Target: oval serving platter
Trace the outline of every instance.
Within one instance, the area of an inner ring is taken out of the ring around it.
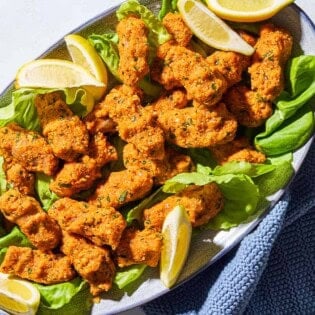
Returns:
[[[268,211],[268,208],[258,217],[254,218],[249,222],[238,226],[227,231],[203,231],[197,234],[193,237],[189,256],[184,269],[177,283],[177,286],[182,285],[198,273],[208,267],[228,252],[244,238],[248,233],[254,229]],[[158,269],[147,268],[142,276],[128,288],[128,293],[114,288],[109,292],[104,295],[100,303],[94,305],[92,312],[93,315],[100,315],[118,313],[148,302],[168,292],[170,289],[165,288],[159,279]],[[286,28],[290,31],[294,38],[293,55],[301,54],[301,50],[306,54],[315,54],[315,28],[313,23],[303,11],[297,6],[292,4],[273,17],[272,20],[275,24]],[[117,21],[115,14],[116,7],[102,13],[71,32],[76,33],[86,37],[92,34],[100,34],[110,31],[114,31]],[[64,40],[60,40],[39,57],[42,58],[51,58],[70,59]],[[313,140],[314,135],[304,146],[294,153],[294,158],[293,165],[296,172],[300,168]],[[11,93],[13,88],[12,82],[5,91],[0,95],[0,104],[8,104],[11,97]],[[158,12],[160,5],[160,1],[154,0],[144,0],[140,1],[154,12]],[[269,209],[273,207],[280,198],[285,190],[285,187],[269,198],[271,202]],[[110,78],[109,83],[109,90],[115,82],[115,81]]]

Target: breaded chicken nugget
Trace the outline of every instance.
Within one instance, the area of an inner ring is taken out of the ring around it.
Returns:
[[[148,56],[149,58],[149,45],[147,37],[148,30],[144,22],[136,16],[130,15],[129,16],[121,20],[118,24],[116,28],[119,40],[118,44],[119,58],[120,56],[118,72],[121,79],[126,85],[135,86],[149,71]]]
[[[90,287],[90,291],[93,296],[99,296],[102,292],[110,290],[115,272],[115,265],[111,259],[109,251],[106,248],[100,247],[88,242],[85,238],[63,231],[61,251],[69,257],[75,269],[81,277],[89,283]]]
[[[267,157],[262,153],[255,150],[253,146],[251,146],[248,139],[244,137],[240,137],[228,143],[211,147],[209,147],[210,150],[215,159],[219,164],[223,164],[227,162],[236,161],[244,161],[252,163],[264,163]]]
[[[60,254],[54,254],[50,252],[45,252],[25,247],[10,246],[7,251],[4,259],[0,267],[0,272],[20,277],[35,282],[49,285],[69,281],[75,277],[75,272],[73,269],[69,258]]]
[[[154,111],[158,113],[161,111],[166,110],[177,108],[178,109],[186,107],[188,105],[188,101],[187,96],[185,91],[180,89],[177,89],[173,90],[169,93],[161,96],[153,103],[151,105]]]
[[[3,165],[3,169],[6,175],[6,178],[7,182],[20,192],[25,195],[34,195],[34,191],[35,177],[34,173],[29,172],[20,164],[8,158],[5,158],[5,161]]]
[[[114,161],[118,159],[118,157],[116,149],[108,140],[106,136],[102,133],[98,132],[91,137],[89,145],[89,157],[95,160],[98,167],[102,167],[108,163]]]
[[[293,39],[291,35],[288,31],[281,28],[276,27],[272,24],[264,24],[260,30],[260,36],[255,46],[255,52],[252,58],[253,63],[248,70],[251,76],[251,88],[258,93],[261,98],[267,101],[273,101],[280,93],[283,89],[284,85],[283,68],[291,53],[293,43]]]
[[[212,69],[215,69],[223,75],[227,82],[227,88],[229,88],[235,84],[241,81],[243,72],[249,67],[250,63],[250,57],[238,53],[225,51],[216,51],[208,57],[206,59]]]
[[[125,170],[117,172],[112,172],[109,176],[104,183],[99,184],[95,192],[89,199],[90,203],[102,208],[111,207],[118,208],[128,203],[142,198],[152,189],[153,183],[152,178],[148,172],[143,170]]]
[[[5,127],[0,128],[1,143],[0,144],[0,154],[5,157],[8,157],[23,166],[28,172],[42,172],[45,174],[50,176],[54,174],[58,165],[58,159],[53,154],[52,148],[40,134],[34,131],[25,130],[13,122]]]
[[[249,69],[249,72],[251,76],[251,88],[256,94],[259,98],[266,102],[272,102],[280,93],[284,88],[284,75],[282,67],[276,62],[270,61],[265,61],[263,62],[259,62],[253,63]]]
[[[48,214],[56,220],[63,230],[83,236],[95,244],[99,246],[109,245],[114,249],[118,246],[122,233],[126,226],[127,225],[125,220],[121,214],[113,208],[110,207],[106,208],[100,208],[84,202],[80,202],[69,198],[63,198],[56,201],[49,210]]]
[[[164,135],[162,130],[156,125],[154,116],[152,110],[149,110],[141,106],[141,99],[139,95],[138,89],[132,88],[125,85],[122,85],[112,89],[103,102],[103,106],[108,108],[110,118],[112,118],[117,124],[119,135],[124,141],[132,143],[144,154],[149,158],[160,159],[164,159]]]
[[[86,127],[90,134],[103,133],[115,133],[116,131],[116,124],[109,116],[109,112],[107,107],[103,106],[103,102],[99,102],[101,103],[96,104],[93,109],[88,115],[83,118],[84,124],[85,122]]]
[[[92,187],[96,179],[100,178],[101,176],[100,168],[98,166],[96,160],[91,158],[85,155],[80,162],[69,162],[64,164],[62,168],[57,174],[54,179],[50,184],[50,189],[54,192],[61,197],[69,197],[83,190],[86,190]]]
[[[178,45],[186,47],[189,43],[193,35],[192,31],[189,28],[185,23],[182,17],[179,13],[175,13],[169,12],[170,13],[166,14],[162,21],[164,27],[165,27],[169,34],[171,34],[173,38]]]
[[[179,205],[183,206],[186,210],[193,227],[200,226],[209,222],[209,220],[218,214],[223,208],[224,201],[223,196],[216,183],[212,183],[204,186],[199,186],[193,185],[189,186],[179,193],[166,198],[166,199],[150,208],[145,210],[143,214],[143,221],[146,229],[153,229],[157,231],[161,231],[166,216],[175,206]]]
[[[49,250],[55,248],[59,243],[61,236],[61,230],[57,222],[53,218],[49,217],[47,213],[43,211],[36,199],[32,197],[23,195],[16,190],[12,189],[4,193],[0,198],[0,210],[7,220],[13,223],[16,223],[34,246],[41,250]]]
[[[244,85],[235,85],[227,91],[227,92],[224,96],[224,101],[227,106],[229,110],[236,118],[239,124],[248,127],[257,127],[263,124],[267,118],[271,116],[273,111],[271,102],[265,100],[261,98],[259,93],[250,89]]]
[[[187,97],[190,101],[192,99],[209,107],[219,102],[223,94],[227,88],[227,84],[223,75],[216,70],[211,68],[208,62],[199,54],[184,47],[173,45],[169,45],[164,61],[164,67],[158,80],[166,89],[175,87],[173,81],[175,82],[175,86],[178,86],[177,82],[187,90]]]
[[[42,126],[43,134],[47,139],[50,144],[55,155],[56,156],[66,161],[74,161],[81,155],[86,154],[88,149],[89,137],[86,127],[79,117],[74,115],[65,102],[64,102],[59,93],[55,92],[47,94],[37,95],[35,99],[35,103],[39,118]]]
[[[209,146],[228,142],[234,139],[237,128],[237,122],[233,115],[228,111],[223,103],[219,103],[210,110],[201,108],[190,107],[159,112],[157,120],[165,135],[168,141],[184,148],[197,147],[207,147]]]
[[[285,29],[281,28],[270,23],[268,24],[263,24],[260,29],[260,36],[255,46],[255,52],[253,56],[253,63],[257,62],[266,61],[271,61],[278,62],[282,66],[286,63],[291,54],[293,43],[293,38],[289,31]]]
[[[122,238],[118,247],[115,253],[116,260],[119,267],[123,267],[128,266],[134,264],[146,264],[151,267],[157,267],[160,257],[162,242],[162,235],[158,232],[151,229],[138,230],[132,227],[128,227],[124,232]]]
[[[97,133],[91,137],[89,148],[89,156],[85,155],[78,162],[69,162],[65,163],[60,171],[59,171],[50,185],[51,190],[61,197],[69,197],[83,190],[87,190],[91,188],[96,180],[101,177],[101,168],[106,164],[117,159],[117,153],[115,147],[111,145],[105,136],[101,133]]]
[[[155,185],[159,185],[164,184],[166,180],[180,173],[184,172],[188,172],[192,169],[193,165],[191,158],[174,150],[167,148],[165,152],[165,157],[163,160],[159,160],[149,159],[142,155],[133,144],[128,144],[124,146],[123,153],[124,164],[127,169],[137,170],[142,169],[148,172],[153,178]]]

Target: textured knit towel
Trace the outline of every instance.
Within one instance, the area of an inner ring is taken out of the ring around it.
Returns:
[[[260,314],[315,314],[315,143],[313,143],[305,162],[284,196],[263,220],[255,230],[244,239],[236,249],[187,283],[156,300],[143,306],[144,311],[149,315],[158,314]]]

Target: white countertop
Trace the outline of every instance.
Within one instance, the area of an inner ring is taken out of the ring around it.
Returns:
[[[34,59],[44,52],[50,46],[77,27],[102,12],[122,2],[122,0],[65,0],[0,0],[0,7],[0,94],[13,79],[18,68],[24,63]],[[315,11],[314,0],[297,0],[294,2],[298,5],[315,21]],[[123,314],[133,315],[143,314],[139,308],[134,309]]]

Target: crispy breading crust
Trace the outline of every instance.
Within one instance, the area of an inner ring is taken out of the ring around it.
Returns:
[[[244,161],[252,163],[264,163],[267,157],[263,153],[259,152],[253,148],[250,144],[248,139],[244,137],[240,137],[226,144],[214,146],[209,148],[216,161],[220,164],[223,164],[227,162],[236,161]]]
[[[115,253],[116,260],[119,267],[123,267],[135,264],[146,264],[151,267],[156,267],[159,261],[162,243],[162,235],[154,230],[150,229],[138,230],[132,227],[128,227],[124,232],[122,238],[118,247]]]
[[[50,252],[45,252],[25,247],[10,246],[7,251],[4,259],[0,267],[0,272],[16,276],[39,283],[46,284],[54,284],[69,281],[75,277],[75,273],[73,269],[69,257],[59,254],[54,254]]]
[[[148,56],[149,58],[149,44],[147,38],[148,31],[144,22],[138,16],[129,15],[128,17],[121,20],[118,24],[116,28],[119,39],[118,48],[120,58],[118,72],[121,79],[126,85],[135,86],[149,71]]]
[[[28,172],[42,172],[50,176],[54,174],[58,165],[58,159],[53,154],[52,148],[40,134],[34,131],[27,130],[14,123],[12,123],[4,127],[0,128],[1,143],[0,144],[0,154],[5,157],[12,159],[24,167]]]
[[[90,291],[93,296],[98,296],[103,292],[110,290],[115,272],[115,266],[110,256],[109,250],[105,248],[97,246],[89,242],[82,237],[63,231],[61,251],[68,256],[75,269],[82,278],[88,282],[90,286]]]
[[[234,139],[237,128],[237,122],[233,115],[228,111],[223,103],[220,103],[209,110],[204,108],[189,107],[181,109],[175,109],[159,112],[157,120],[163,130],[168,141],[184,148],[199,147],[199,148],[228,142]]]
[[[222,194],[215,182],[204,186],[199,186],[193,185],[189,186],[179,193],[166,198],[166,199],[150,208],[145,210],[143,214],[143,220],[145,228],[149,229],[153,229],[157,231],[161,231],[164,220],[166,216],[175,206],[180,205],[184,207],[187,212],[193,227],[196,227],[205,224],[222,210],[224,202]]]
[[[99,246],[109,245],[114,249],[118,246],[121,236],[127,224],[121,213],[112,208],[100,208],[84,202],[80,202],[69,198],[63,198],[56,201],[49,210],[48,214],[56,220],[62,228],[62,229],[85,237],[95,244]]]
[[[89,198],[89,202],[99,207],[110,207],[119,208],[125,204],[142,198],[150,191],[153,185],[153,181],[152,178],[148,172],[140,169],[136,170],[125,170],[117,172],[112,172],[109,176],[104,183],[100,183],[97,188],[94,194]]]
[[[39,202],[35,198],[23,195],[16,190],[12,189],[4,193],[0,198],[0,210],[7,220],[17,224],[33,245],[39,249],[44,250],[51,250],[57,246],[61,237],[61,230],[57,222],[41,209]]]
[[[56,156],[66,161],[74,161],[81,155],[87,153],[89,140],[89,136],[86,127],[79,117],[74,115],[67,105],[62,99],[59,93],[55,92],[50,94],[37,95],[35,99],[35,104],[41,124],[44,136],[45,136],[50,144],[55,155]]]

